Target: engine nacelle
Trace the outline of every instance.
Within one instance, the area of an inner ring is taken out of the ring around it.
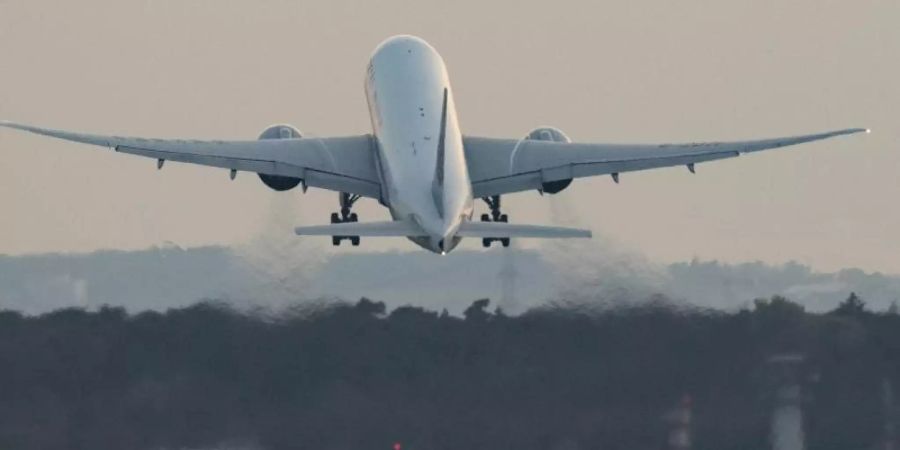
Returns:
[[[302,138],[302,134],[294,126],[280,124],[278,125],[273,125],[265,129],[259,137],[258,140],[275,139],[291,139]],[[276,191],[287,191],[296,187],[303,181],[298,178],[264,174],[261,173],[257,175],[265,185]]]
[[[527,140],[532,140],[558,142],[570,143],[571,139],[559,129],[552,127],[541,127],[531,131],[524,139]],[[539,192],[543,193],[556,194],[567,188],[571,183],[573,179],[569,179],[559,180],[543,183]]]

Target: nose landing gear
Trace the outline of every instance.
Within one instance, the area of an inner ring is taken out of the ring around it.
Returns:
[[[351,212],[352,206],[359,200],[360,196],[358,195],[340,192],[339,199],[341,208],[340,213],[331,213],[330,220],[332,224],[358,222],[358,215]],[[349,240],[352,246],[360,246],[360,236],[332,236],[332,246],[340,246],[342,241]]]
[[[496,196],[484,197],[481,199],[487,204],[491,211],[490,214],[481,214],[481,222],[497,222],[508,223],[508,215],[501,212],[501,199],[500,195],[494,195]],[[481,239],[483,247],[490,248],[493,242],[500,242],[503,247],[510,247],[510,238],[495,238],[490,237]]]

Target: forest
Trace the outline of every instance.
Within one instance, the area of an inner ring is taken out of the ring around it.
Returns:
[[[461,317],[411,306],[389,310],[379,301],[303,303],[276,314],[265,310],[244,311],[211,301],[165,311],[130,312],[118,307],[62,309],[38,315],[0,311],[0,448],[7,449],[391,449],[397,443],[405,449],[611,449],[666,449],[667,414],[685,395],[692,399],[691,435],[694,449],[740,450],[768,448],[776,378],[769,362],[778,355],[803,355],[803,364],[796,372],[804,392],[802,403],[808,450],[874,449],[883,440],[887,412],[881,387],[900,376],[900,318],[896,307],[874,312],[854,293],[831,312],[813,313],[783,297],[760,299],[740,311],[730,312],[687,307],[659,295],[629,304],[553,302],[512,317],[484,300],[473,301]]]

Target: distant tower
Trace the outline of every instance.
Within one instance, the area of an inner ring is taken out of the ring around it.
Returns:
[[[686,450],[690,449],[692,444],[691,437],[692,407],[692,399],[690,395],[685,394],[677,406],[663,417],[670,426],[667,444],[669,450]]]
[[[508,312],[515,309],[516,295],[515,289],[518,276],[518,272],[515,266],[515,257],[512,247],[502,252],[503,257],[502,267],[498,274],[501,284],[501,300],[499,304],[502,308]]]
[[[889,378],[884,378],[882,385],[884,421],[884,437],[883,450],[897,450],[896,435],[896,409],[894,403],[893,392],[893,388]]]
[[[805,359],[803,355],[795,354],[782,354],[771,357],[768,362],[773,375],[774,387],[774,409],[771,421],[770,437],[773,450],[805,450],[804,420],[802,407],[803,401],[803,393],[801,385],[802,370]]]

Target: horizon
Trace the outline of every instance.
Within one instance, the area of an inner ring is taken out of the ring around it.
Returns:
[[[34,314],[72,306],[94,308],[104,305],[122,306],[132,310],[161,310],[189,305],[205,299],[222,301],[242,309],[262,308],[277,311],[320,301],[353,301],[363,297],[386,302],[391,308],[412,305],[459,314],[472,300],[486,298],[512,315],[561,300],[588,304],[618,304],[641,303],[660,295],[679,305],[728,311],[750,308],[754,299],[783,296],[804,306],[811,312],[829,312],[853,292],[861,296],[873,311],[884,311],[900,300],[900,276],[849,268],[836,272],[822,272],[795,262],[773,266],[759,261],[734,264],[718,261],[693,260],[666,264],[654,263],[610,246],[597,251],[572,248],[509,249],[505,252],[461,251],[453,258],[434,258],[426,253],[391,251],[356,255],[261,242],[243,247],[208,246],[192,248],[165,246],[136,251],[106,250],[79,254],[71,253],[0,257],[0,307]]]

